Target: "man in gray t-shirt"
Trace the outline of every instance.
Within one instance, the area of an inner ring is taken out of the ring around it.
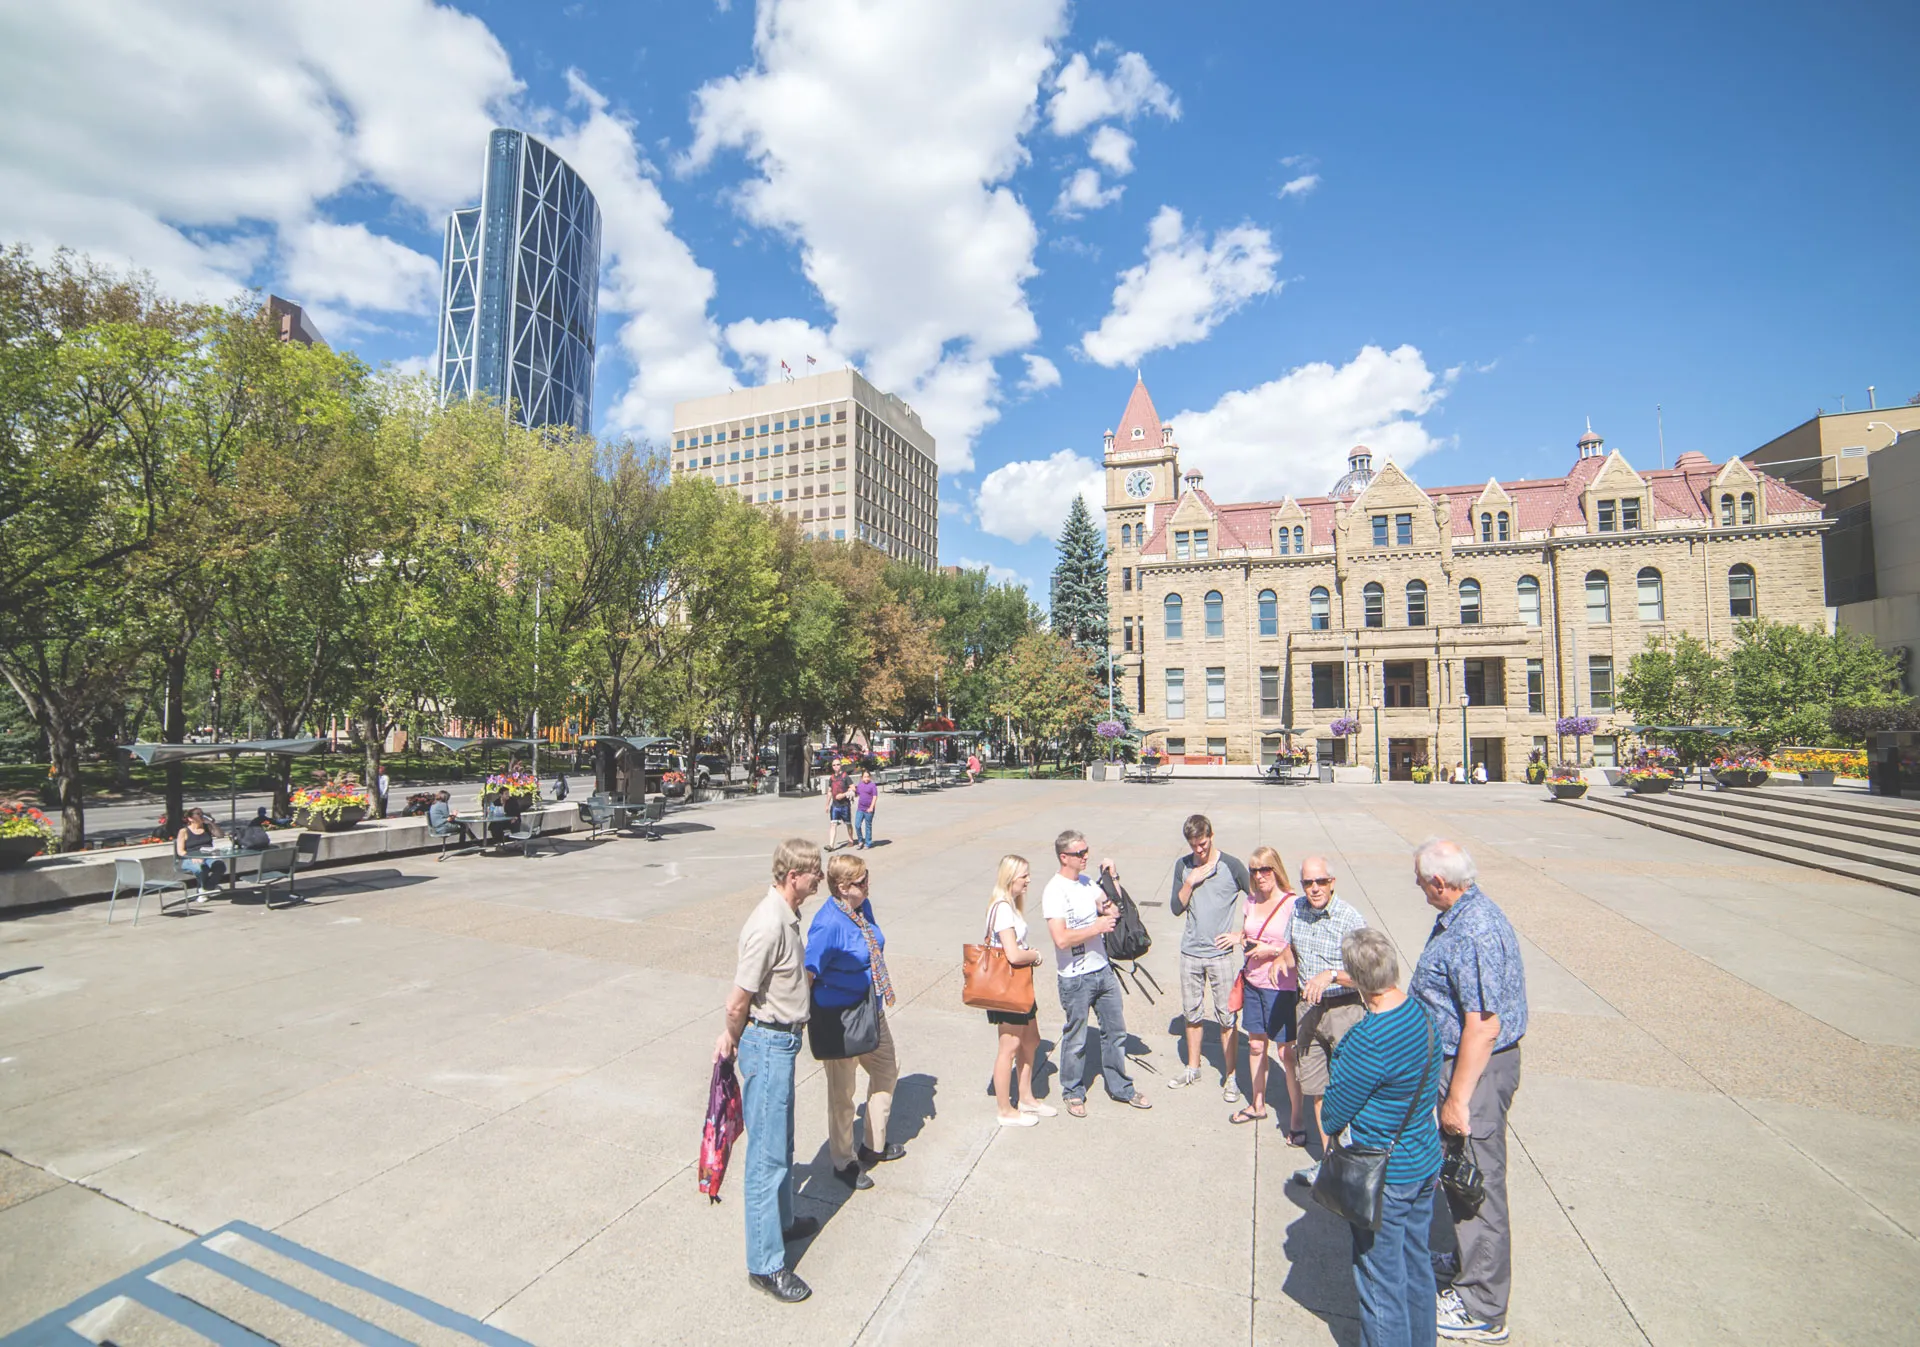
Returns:
[[[1242,862],[1217,850],[1210,821],[1198,813],[1187,820],[1182,830],[1191,850],[1173,866],[1171,912],[1186,917],[1180,948],[1180,972],[1185,1023],[1186,1068],[1169,1080],[1169,1088],[1181,1088],[1198,1082],[1206,1001],[1211,995],[1212,1019],[1219,1025],[1223,1051],[1222,1097],[1230,1104],[1240,1099],[1234,1082],[1237,1046],[1234,1014],[1226,1005],[1237,968],[1243,929],[1243,900],[1249,889],[1249,876]]]

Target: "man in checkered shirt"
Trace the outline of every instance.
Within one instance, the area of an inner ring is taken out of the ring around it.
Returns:
[[[1300,986],[1296,1017],[1296,1066],[1302,1093],[1311,1097],[1315,1126],[1324,1156],[1326,1137],[1320,1126],[1321,1101],[1330,1083],[1330,1057],[1341,1036],[1364,1016],[1362,1001],[1342,965],[1341,944],[1347,934],[1366,925],[1361,913],[1334,895],[1334,883],[1324,856],[1310,855],[1302,860],[1299,872],[1302,896],[1296,899],[1288,927]],[[1311,1186],[1318,1174],[1318,1160],[1295,1172],[1292,1180]]]

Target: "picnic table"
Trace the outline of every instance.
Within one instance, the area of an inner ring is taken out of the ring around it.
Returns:
[[[240,879],[250,862],[252,874],[251,887],[262,890],[264,905],[271,907],[271,889],[277,884],[286,884],[289,900],[296,896],[290,891],[297,860],[297,843],[290,840],[263,848],[247,848],[231,847],[223,851],[216,845],[212,853],[214,858],[225,862],[226,889],[229,902],[233,899]]]

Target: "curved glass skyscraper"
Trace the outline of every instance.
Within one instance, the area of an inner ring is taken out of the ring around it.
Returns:
[[[569,423],[584,432],[591,430],[597,295],[601,225],[597,202],[579,175],[545,144],[521,132],[495,128],[489,139],[480,206],[453,213],[447,228],[438,357],[441,402],[487,394],[513,409],[516,419],[529,426]]]

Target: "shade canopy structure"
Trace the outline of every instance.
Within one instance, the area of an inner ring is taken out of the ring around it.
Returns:
[[[659,746],[676,746],[678,741],[670,738],[658,736],[623,736],[597,734],[580,736],[578,742],[583,745],[612,745],[619,751],[642,753]]]
[[[1268,724],[1260,727],[1262,735],[1291,735],[1311,732],[1311,727],[1304,728],[1283,724]]]
[[[148,765],[164,765],[199,758],[227,756],[230,764],[230,824],[237,815],[237,757],[244,755],[268,755],[301,756],[323,751],[324,740],[317,738],[256,740],[193,744],[137,743],[121,747]]]
[[[500,747],[533,748],[534,740],[524,738],[490,737],[464,738],[449,736],[421,736],[421,742],[457,754],[468,752],[476,748],[485,749]]]

